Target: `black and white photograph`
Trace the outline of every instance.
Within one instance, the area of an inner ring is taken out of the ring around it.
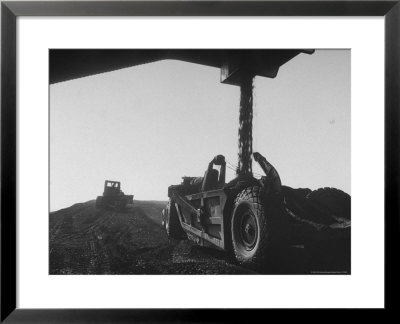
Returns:
[[[261,274],[351,275],[351,49],[283,49],[75,49],[49,49],[49,275],[218,275]]]
[[[399,79],[400,1],[230,1],[97,1],[28,1],[6,0],[0,5],[1,35],[1,261],[0,322],[29,323],[235,322],[246,316],[264,319],[270,310],[313,309],[389,309],[397,306],[390,297],[396,281],[390,262],[397,253],[399,202]]]

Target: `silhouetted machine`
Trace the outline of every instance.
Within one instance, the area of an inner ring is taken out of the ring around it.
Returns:
[[[221,155],[216,156],[210,163],[204,177],[183,177],[183,183],[168,187],[169,202],[162,214],[164,226],[168,235],[173,238],[189,238],[202,245],[211,245],[232,253],[239,263],[253,268],[268,262],[270,253],[274,248],[283,244],[305,244],[329,240],[333,242],[346,242],[350,256],[350,217],[351,207],[350,196],[339,190],[331,188],[324,188],[313,191],[309,189],[293,189],[282,185],[276,169],[260,154],[252,152],[253,80],[255,76],[274,78],[282,65],[301,53],[313,54],[314,50],[286,49],[279,50],[266,49],[262,50],[50,50],[50,82],[54,83],[94,74],[166,59],[173,59],[221,68],[221,83],[240,86],[241,93],[239,115],[238,146],[238,161],[235,180],[225,184],[225,158]],[[252,175],[252,157],[261,165],[265,175],[258,179]]]
[[[106,180],[104,185],[104,189],[103,196],[98,196],[96,200],[96,208],[114,209],[115,210],[122,211],[126,209],[129,205],[133,205],[133,195],[125,195],[123,191],[121,191],[121,187],[120,182],[114,181]]]
[[[232,181],[225,183],[225,158],[221,155],[216,156],[210,163],[204,177],[183,177],[182,183],[168,187],[169,202],[162,213],[163,224],[169,237],[176,239],[188,238],[203,246],[215,246],[231,253],[239,263],[254,268],[264,265],[268,260],[269,256],[284,245],[295,246],[329,241],[342,245],[350,240],[350,215],[351,205],[350,196],[342,191],[332,188],[323,188],[313,191],[309,189],[295,189],[282,185],[278,172],[260,153],[254,153],[253,158],[259,163],[265,175],[258,179],[251,174],[240,174]]]

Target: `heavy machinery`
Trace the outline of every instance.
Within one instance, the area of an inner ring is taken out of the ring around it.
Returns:
[[[203,246],[213,246],[230,252],[240,264],[255,268],[264,264],[273,250],[284,245],[295,245],[312,243],[330,240],[338,242],[350,241],[350,214],[351,206],[350,196],[342,191],[332,188],[324,188],[313,191],[309,189],[295,189],[281,185],[281,181],[278,172],[260,153],[253,153],[254,160],[259,163],[265,175],[258,179],[249,174],[240,175],[228,183],[225,183],[226,162],[224,156],[218,155],[210,163],[204,177],[183,177],[182,183],[168,187],[169,203],[162,213],[163,223],[168,236],[175,239],[188,238]]]
[[[129,206],[133,206],[133,195],[125,195],[123,191],[121,191],[121,186],[120,182],[116,181],[105,180],[104,189],[103,195],[97,197],[96,202],[96,208],[113,209],[119,211],[123,211]]]
[[[175,238],[188,237],[203,245],[212,245],[231,252],[239,262],[251,266],[257,266],[265,261],[273,247],[283,242],[306,242],[318,240],[341,240],[350,243],[350,196],[339,190],[327,188],[314,191],[307,189],[293,189],[281,185],[279,175],[273,166],[258,153],[253,153],[252,143],[253,97],[253,81],[256,76],[261,77],[275,78],[282,66],[295,57],[303,53],[312,54],[314,50],[306,49],[203,49],[123,50],[50,50],[50,84],[95,74],[162,60],[178,60],[217,68],[221,70],[220,79],[221,83],[240,86],[240,93],[237,178],[225,184],[225,160],[223,156],[217,156],[210,164],[204,178],[184,177],[182,184],[169,187],[168,192],[170,200],[163,212],[163,222],[168,235]],[[252,157],[263,167],[265,175],[259,179],[254,178],[252,171]],[[220,170],[213,169],[218,165]]]
[[[162,213],[163,221],[168,237],[180,239],[186,237],[202,245],[211,245],[230,252],[239,263],[251,267],[258,267],[266,262],[275,249],[284,245],[302,245],[320,241],[345,242],[346,254],[350,255],[350,217],[351,209],[350,196],[339,190],[331,188],[325,188],[314,191],[307,189],[294,189],[282,186],[277,170],[259,153],[253,153],[252,143],[253,97],[253,81],[255,76],[275,77],[281,65],[301,53],[313,54],[314,50],[276,51],[272,50],[268,52],[226,52],[226,58],[221,66],[221,83],[240,86],[239,126],[238,135],[238,162],[236,170],[236,178],[229,183],[225,183],[226,162],[224,156],[218,155],[211,161],[203,178],[184,177],[182,184],[168,187],[169,202]],[[260,165],[265,175],[258,179],[252,175],[252,158]]]

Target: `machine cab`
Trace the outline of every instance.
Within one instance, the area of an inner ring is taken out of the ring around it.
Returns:
[[[116,181],[105,180],[104,191],[104,195],[115,195],[119,193],[120,191],[120,182]]]

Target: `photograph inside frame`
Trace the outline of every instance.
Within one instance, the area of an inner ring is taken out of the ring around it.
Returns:
[[[49,54],[49,152],[50,162],[49,275],[83,274],[317,274],[351,274],[351,50],[344,49],[50,49]]]

